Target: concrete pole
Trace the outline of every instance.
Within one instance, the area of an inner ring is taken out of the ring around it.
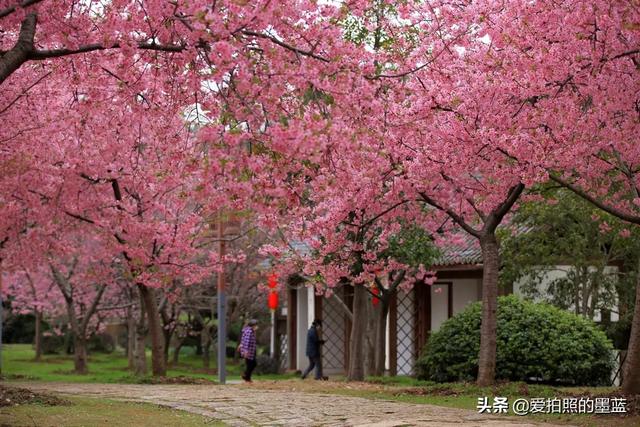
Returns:
[[[222,214],[220,215],[218,225],[219,253],[222,264],[222,270],[218,275],[217,291],[218,295],[217,302],[218,326],[218,368],[219,384],[226,384],[226,340],[227,336],[226,329],[226,307],[225,284],[225,275],[224,262],[225,246]]]
[[[275,358],[276,352],[277,351],[276,346],[276,312],[275,310],[271,310],[271,326],[270,347],[270,356],[271,358]]]
[[[2,374],[2,339],[3,313],[2,288],[2,275],[1,258],[0,260],[0,377]]]

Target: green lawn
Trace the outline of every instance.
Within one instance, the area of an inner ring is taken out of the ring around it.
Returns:
[[[149,404],[123,402],[101,399],[66,397],[71,403],[70,405],[56,406],[50,406],[38,404],[28,404],[11,407],[0,408],[0,426],[24,426],[55,427],[59,426],[72,427],[94,426],[99,427],[122,426],[186,427],[207,426],[224,426],[223,423],[198,415],[178,410],[161,407]]]
[[[7,380],[16,379],[42,381],[68,382],[107,383],[136,383],[153,381],[151,376],[141,377],[134,376],[127,368],[127,360],[122,351],[117,351],[110,354],[100,353],[94,353],[89,356],[89,373],[85,375],[78,375],[73,373],[73,356],[64,354],[56,355],[44,355],[40,362],[34,362],[34,352],[30,344],[11,344],[3,346],[3,375]],[[204,370],[201,356],[196,355],[193,348],[184,348],[181,352],[179,366],[170,366],[167,373],[168,378],[182,376],[217,381],[217,375],[214,369]],[[227,360],[227,379],[239,379],[244,366],[241,359],[235,365],[232,360]],[[270,379],[287,378],[287,376],[271,375],[265,375],[260,378]],[[212,358],[210,368],[215,368],[216,360]],[[149,371],[151,364],[149,351],[147,359]]]

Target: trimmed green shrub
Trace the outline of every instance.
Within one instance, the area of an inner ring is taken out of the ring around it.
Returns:
[[[613,367],[612,345],[604,333],[591,321],[547,304],[528,302],[511,295],[498,298],[497,327],[497,356],[496,379],[580,385],[608,385]],[[480,340],[481,302],[469,306],[462,312],[444,322],[439,331],[432,334],[417,364],[418,378],[440,382],[461,381],[473,381],[477,377]]]

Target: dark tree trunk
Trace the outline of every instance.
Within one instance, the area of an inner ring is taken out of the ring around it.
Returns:
[[[202,360],[203,362],[203,366],[206,370],[210,368],[210,350],[211,338],[208,326],[204,325],[201,331]]]
[[[138,284],[139,289],[144,303],[148,321],[148,329],[151,341],[152,361],[152,372],[153,376],[166,376],[166,364],[164,350],[163,329],[157,302],[156,301],[154,289]]]
[[[365,330],[367,323],[367,310],[366,305],[368,301],[367,292],[361,284],[354,285],[352,329],[351,327],[348,375],[347,376],[349,381],[364,381],[364,356]]]
[[[35,334],[34,338],[35,356],[35,361],[40,361],[42,354],[42,312],[36,309],[35,314]]]
[[[140,314],[135,326],[134,363],[134,369],[135,375],[142,376],[147,374],[146,348],[145,344],[146,338],[145,318],[146,318],[144,306],[141,294],[140,297]]]
[[[83,335],[83,334],[76,332],[74,339],[74,372],[78,374],[88,374],[87,357],[87,344],[86,340]]]
[[[174,349],[172,363],[173,366],[177,366],[179,362],[179,354],[183,345],[184,341],[184,339],[179,339],[176,343],[176,345]]]
[[[485,386],[492,385],[495,379],[496,363],[497,335],[497,307],[498,285],[499,261],[499,246],[494,233],[487,233],[480,238],[480,243],[482,251],[483,267],[482,298],[482,310],[481,331],[478,373],[477,382],[478,386]]]
[[[174,329],[169,327],[167,328],[163,328],[164,350],[164,359],[168,364],[169,356],[169,352],[171,339],[174,331]]]
[[[376,347],[374,376],[383,376],[385,369],[386,347],[386,335],[387,317],[389,309],[391,294],[386,292],[384,295],[381,295],[379,306],[376,312],[377,318],[375,336],[376,334],[375,345]]]
[[[100,285],[90,305],[80,319],[76,313],[75,304],[72,291],[73,287],[69,279],[73,273],[70,273],[66,278],[52,265],[51,269],[54,279],[64,298],[67,310],[68,319],[74,347],[74,369],[76,373],[83,374],[87,374],[87,362],[86,333],[89,322],[91,318],[96,311],[98,305],[106,288],[106,285]]]
[[[136,324],[134,315],[133,311],[133,307],[127,307],[127,346],[128,368],[130,370],[135,371],[135,358],[136,336]]]
[[[366,353],[365,362],[365,375],[370,376],[374,375],[375,371],[376,339],[376,323],[378,319],[378,314],[379,308],[373,306],[372,299],[368,294],[366,307],[367,309],[367,322],[365,340],[366,347],[365,348]]]
[[[622,393],[629,395],[640,395],[640,264],[638,270],[638,277],[636,285],[636,290],[635,307],[633,317],[629,343],[624,369],[622,388]]]

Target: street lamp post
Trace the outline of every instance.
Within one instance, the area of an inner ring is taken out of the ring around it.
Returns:
[[[225,247],[223,223],[222,215],[221,214],[218,223],[219,254],[222,265],[221,270],[218,275],[217,291],[218,295],[217,302],[218,324],[218,368],[219,384],[226,384],[226,306],[225,283],[225,270],[224,257]]]

